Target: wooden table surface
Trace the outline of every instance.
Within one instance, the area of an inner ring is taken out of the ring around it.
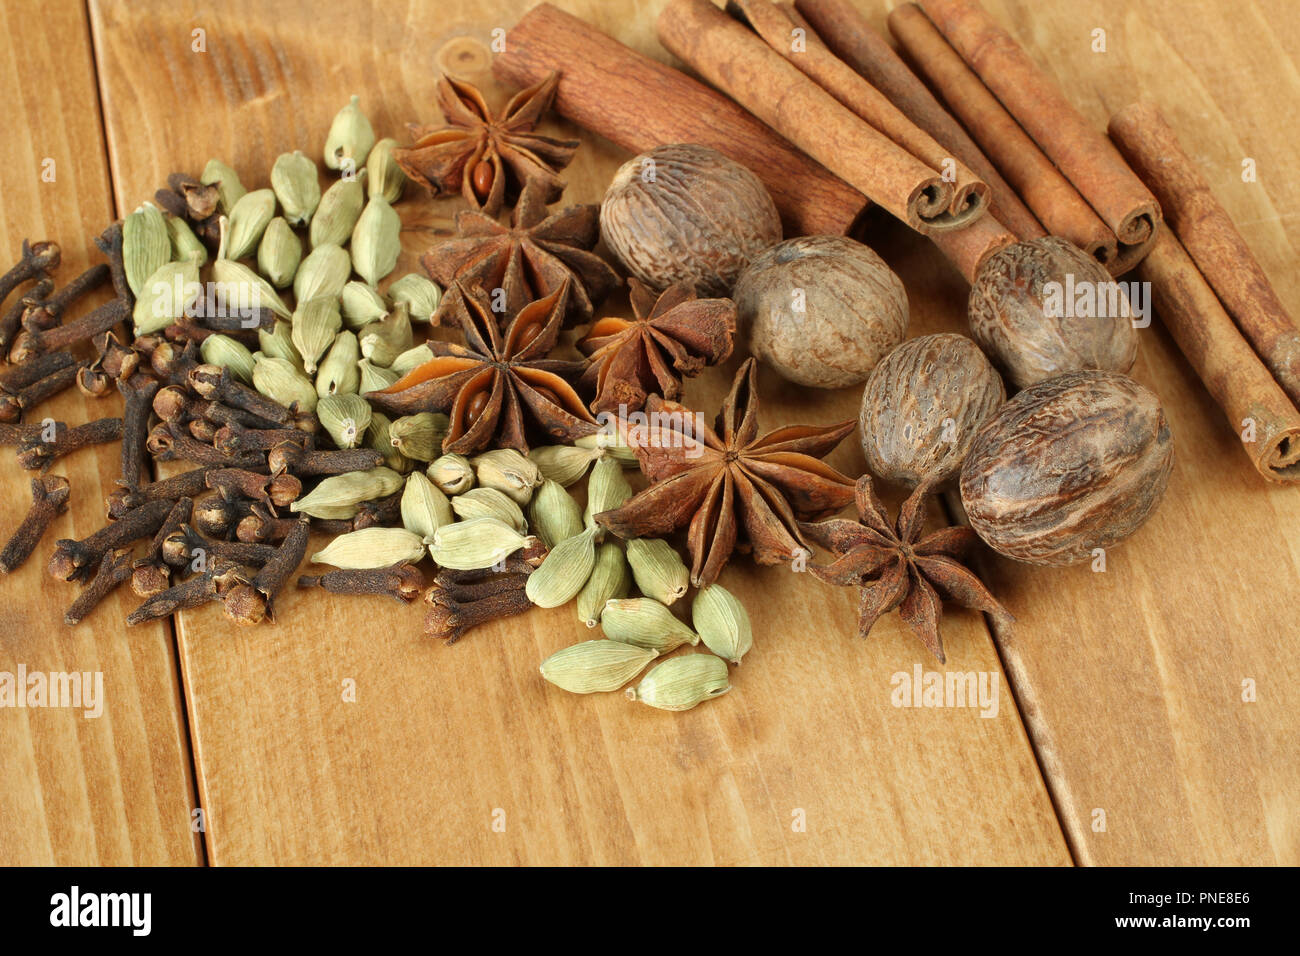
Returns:
[[[589,636],[569,607],[514,618],[446,647],[420,636],[421,607],[286,593],[277,624],[239,631],[213,606],[148,629],[122,623],[134,600],[123,593],[76,629],[59,623],[74,593],[43,570],[54,538],[84,535],[102,523],[102,500],[118,473],[116,445],[77,454],[55,470],[73,481],[73,504],[26,567],[0,582],[0,671],[102,671],[106,697],[101,718],[53,708],[0,710],[0,864],[578,863],[1239,864],[1300,864],[1300,669],[1294,657],[1300,587],[1300,492],[1264,485],[1236,447],[1236,437],[1158,323],[1144,331],[1136,376],[1162,397],[1176,439],[1176,466],[1162,507],[1136,537],[1109,554],[1107,571],[1038,569],[990,558],[982,570],[1018,623],[992,633],[980,615],[952,608],[945,616],[946,668],[929,659],[892,614],[862,643],[855,638],[853,595],[790,572],[733,561],[721,580],[748,604],[757,641],[724,699],[676,716],[627,703],[620,695],[570,697],[542,681],[535,667],[551,651]],[[64,248],[63,282],[92,260],[91,236],[149,196],[174,169],[196,173],[214,155],[237,167],[247,187],[264,186],[274,156],[297,147],[317,154],[334,111],[357,92],[379,135],[403,136],[407,120],[434,121],[433,88],[440,69],[488,84],[492,30],[510,27],[529,3],[485,0],[399,5],[371,3],[21,0],[0,7],[0,93],[10,112],[0,146],[2,258],[12,261],[22,237],[58,239]],[[1145,95],[1163,108],[1293,312],[1300,314],[1300,189],[1292,155],[1300,136],[1300,27],[1289,0],[1104,0],[1088,3],[987,0],[987,4],[1100,128],[1112,110]],[[964,329],[965,284],[923,240],[878,217],[866,237],[906,281],[914,334]],[[997,711],[894,707],[891,675],[921,669],[977,673],[999,690]],[[560,0],[560,4],[641,51],[666,61],[652,31],[659,0]],[[802,393],[763,373],[764,426],[855,417],[857,393]],[[595,202],[625,154],[584,134],[565,201]],[[401,203],[406,265],[449,227],[455,206],[412,195]],[[47,412],[71,423],[118,412],[120,401],[65,394]],[[6,536],[27,505],[27,475],[11,465],[0,472]],[[713,409],[736,361],[688,384],[687,402]],[[853,475],[865,467],[853,439],[831,461]],[[889,3],[859,0],[879,26]],[[1242,182],[1244,158],[1254,159],[1258,181]],[[1092,51],[1095,29],[1106,30],[1106,53]]]

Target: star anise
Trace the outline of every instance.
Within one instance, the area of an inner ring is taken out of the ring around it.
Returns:
[[[472,85],[442,77],[437,86],[437,100],[448,126],[413,128],[415,141],[411,147],[395,149],[393,156],[409,177],[429,187],[435,198],[461,193],[470,204],[495,217],[508,197],[518,196],[529,182],[539,186],[545,203],[557,200],[565,187],[556,172],[567,166],[579,144],[577,140],[557,140],[532,132],[554,98],[559,74],[551,73],[545,80],[514,95],[499,118],[494,117],[481,92]]]
[[[978,536],[968,526],[952,526],[922,537],[925,498],[933,488],[931,481],[919,484],[902,506],[896,523],[891,525],[885,507],[875,493],[869,474],[858,479],[854,498],[861,522],[837,519],[799,525],[805,536],[838,556],[830,566],[810,566],[816,576],[835,585],[860,587],[859,634],[865,638],[879,617],[895,608],[920,640],[941,662],[946,661],[938,628],[944,600],[986,612],[1010,616],[976,576],[961,561]]]
[[[852,500],[853,481],[820,460],[856,427],[852,420],[827,427],[798,425],[781,428],[759,439],[756,363],[750,358],[739,370],[713,430],[702,423],[702,416],[676,403],[652,394],[646,402],[645,424],[633,424],[626,434],[651,485],[620,508],[596,515],[597,522],[624,538],[662,536],[689,524],[688,545],[692,558],[692,581],[700,587],[714,581],[737,545],[738,525],[742,523],[755,560],[762,565],[787,561],[806,550],[798,522],[832,514]]]
[[[657,394],[674,401],[681,396],[682,378],[697,375],[704,367],[725,361],[731,353],[736,329],[736,305],[731,299],[698,299],[693,282],[681,281],[659,295],[634,277],[628,279],[634,319],[612,316],[598,319],[577,347],[592,361],[581,384],[595,388],[596,396],[591,405],[593,412],[642,409],[649,394]]]
[[[447,411],[451,424],[442,451],[467,454],[490,447],[513,448],[527,454],[526,426],[529,420],[546,433],[549,442],[569,442],[600,429],[567,379],[578,377],[586,362],[546,358],[556,344],[571,286],[567,280],[545,298],[529,303],[515,313],[504,332],[499,328],[486,294],[478,287],[467,290],[458,283],[449,289],[445,298],[451,301],[451,311],[465,335],[466,346],[432,340],[428,343],[436,356],[404,376],[387,389],[367,393],[365,397],[380,409],[401,415],[425,411]]]
[[[482,212],[467,210],[457,214],[458,237],[441,242],[422,257],[421,263],[433,280],[446,287],[459,280],[469,288],[477,284],[487,290],[504,289],[506,313],[512,314],[529,302],[552,294],[566,277],[572,280],[567,317],[573,322],[589,321],[594,308],[621,280],[605,261],[590,251],[599,237],[599,207],[593,204],[572,206],[550,216],[539,191],[525,188],[508,227]],[[440,309],[433,321],[444,322],[445,311]]]

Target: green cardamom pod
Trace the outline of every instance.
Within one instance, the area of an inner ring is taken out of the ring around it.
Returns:
[[[333,170],[342,170],[355,174],[365,161],[375,143],[375,136],[371,123],[359,107],[359,96],[353,95],[348,103],[333,118],[324,149],[324,162],[326,167]]]
[[[411,321],[430,323],[441,301],[441,291],[437,285],[428,278],[417,273],[409,273],[394,281],[388,288],[388,300],[395,306],[403,304],[407,306]]]
[[[529,514],[534,530],[548,548],[553,548],[562,541],[583,531],[582,513],[578,504],[559,482],[546,478],[537,489],[529,505]]]
[[[252,254],[257,248],[267,227],[275,216],[276,196],[272,189],[260,189],[247,193],[241,197],[229,214],[226,250],[226,257],[233,259],[242,259]]]
[[[684,644],[697,645],[701,638],[673,614],[669,608],[651,597],[612,599],[606,604],[600,622],[606,637],[616,641],[655,649],[664,655]]]
[[[359,390],[361,382],[361,373],[358,364],[360,356],[358,343],[355,334],[345,329],[338,333],[324,359],[319,363],[315,381],[318,396],[356,395]]]
[[[429,549],[433,561],[441,567],[457,570],[477,570],[489,568],[501,563],[511,554],[530,545],[535,540],[522,534],[495,518],[479,517],[442,526],[437,529]]]
[[[313,412],[318,401],[316,390],[311,380],[306,377],[290,362],[283,359],[268,357],[260,354],[254,356],[253,385],[258,392],[290,409],[296,404],[301,411]]]
[[[594,515],[621,507],[632,495],[632,489],[623,473],[622,465],[611,456],[605,456],[598,459],[595,463],[588,486],[588,501],[584,515],[584,523],[589,527],[595,527]]]
[[[403,351],[390,365],[390,371],[402,376],[431,360],[435,357],[432,349],[426,342]]]
[[[696,630],[707,647],[720,657],[734,664],[739,664],[743,656],[752,648],[752,632],[749,618],[743,606],[732,594],[716,583],[699,588],[692,605],[692,621]]]
[[[452,524],[455,520],[449,499],[421,472],[413,471],[407,478],[401,501],[401,517],[403,526],[408,530],[421,536],[426,543],[431,543],[439,528]]]
[[[370,197],[353,231],[351,247],[353,268],[370,285],[375,286],[394,269],[401,251],[400,233],[401,229],[400,217],[387,201],[381,197]]]
[[[593,449],[588,449],[571,446],[541,446],[530,449],[528,456],[537,466],[544,477],[554,481],[567,488],[582,478],[591,464],[602,453]]]
[[[193,260],[162,263],[142,284],[133,307],[134,332],[137,337],[154,333],[176,322],[192,309],[202,292],[199,282],[199,264]]]
[[[605,542],[597,547],[593,570],[577,597],[577,610],[579,618],[590,628],[594,628],[601,620],[608,603],[625,597],[630,589],[631,577],[622,549],[612,542]]]
[[[450,453],[442,455],[433,461],[426,470],[427,475],[434,484],[447,495],[461,495],[475,485],[475,472],[469,459],[459,454]]]
[[[395,139],[386,138],[379,141],[371,150],[366,162],[369,197],[379,196],[391,204],[395,203],[401,198],[407,179],[406,175],[394,158],[393,151],[399,145]]]
[[[128,285],[138,299],[144,286],[162,266],[172,260],[172,248],[170,234],[165,220],[160,210],[151,203],[145,202],[126,217],[123,223],[123,265]]]
[[[584,694],[617,690],[638,674],[659,654],[655,651],[607,640],[592,640],[561,649],[546,659],[540,666],[541,674],[546,680],[567,691]]]
[[[389,429],[390,439],[394,447],[407,458],[417,461],[430,462],[441,452],[441,447],[449,429],[449,419],[445,413],[422,412],[393,420]]]
[[[369,359],[359,359],[358,368],[360,378],[359,391],[362,395],[374,391],[380,391],[389,387],[397,382],[401,376],[388,369],[372,364]]]
[[[633,539],[626,542],[627,557],[638,589],[645,595],[654,598],[666,605],[670,605],[687,593],[689,582],[689,573],[676,550],[663,539]]]
[[[325,244],[343,245],[348,242],[365,203],[365,189],[359,178],[339,180],[326,190],[312,219],[309,231],[309,240],[313,248]]]
[[[340,298],[344,287],[347,283],[351,268],[349,254],[338,245],[323,244],[316,247],[308,254],[299,267],[293,281],[294,294],[299,302],[324,296]]]
[[[321,196],[317,168],[314,162],[300,151],[280,154],[273,165],[270,176],[272,188],[290,225],[300,227],[308,223],[320,202]]]
[[[292,319],[292,336],[294,345],[303,359],[305,372],[309,375],[315,375],[318,361],[332,345],[343,324],[338,309],[337,298],[328,295],[300,301]]]
[[[495,488],[505,493],[522,506],[529,502],[535,489],[540,486],[544,479],[537,465],[515,449],[497,449],[486,452],[472,459],[477,483],[483,486]]]
[[[207,249],[194,233],[188,223],[183,218],[167,215],[166,220],[172,251],[172,259],[176,261],[193,260],[201,266],[207,262],[208,254]]]
[[[502,493],[494,489],[481,487],[472,489],[450,499],[451,508],[458,518],[465,519],[480,517],[492,517],[512,527],[522,534],[527,533],[528,525],[518,504]]]
[[[244,383],[251,385],[254,362],[252,354],[246,346],[231,337],[221,334],[214,334],[206,337],[200,345],[200,353],[204,363],[229,369],[232,375]]]
[[[292,512],[324,517],[323,512],[329,509],[353,506],[392,494],[403,487],[405,479],[393,470],[382,467],[326,477],[309,493],[290,503],[289,507]]]
[[[636,700],[658,709],[670,711],[686,711],[705,701],[725,694],[730,688],[727,664],[719,658],[709,654],[696,653],[680,655],[665,661],[651,670],[635,688],[628,688],[625,695],[630,700]]]
[[[601,451],[615,458],[626,467],[637,467],[638,462],[635,452],[627,443],[624,435],[619,431],[603,430],[595,434],[580,437],[575,440],[575,445],[579,447]]]
[[[217,185],[219,198],[219,211],[228,216],[236,203],[246,192],[235,170],[220,160],[210,159],[206,164],[200,177],[200,182],[205,185]]]
[[[258,249],[257,258],[259,270],[276,289],[286,289],[292,284],[302,260],[302,246],[299,238],[283,217],[274,217],[265,228]]]
[[[211,265],[213,279],[218,285],[227,302],[239,303],[240,307],[248,309],[269,308],[279,317],[289,319],[292,313],[284,303],[269,282],[243,263],[224,257],[224,245]]]
[[[346,283],[342,292],[342,313],[347,328],[357,331],[367,324],[384,318],[389,311],[383,297],[372,287],[362,282],[354,280]]]
[[[402,474],[410,473],[414,467],[414,462],[401,453],[393,444],[390,436],[391,420],[381,412],[372,411],[370,426],[365,436],[365,445],[379,452],[384,458],[386,466]]]
[[[343,569],[360,570],[388,567],[402,562],[417,562],[423,557],[425,549],[421,537],[402,528],[373,527],[347,533],[336,537],[326,548],[312,555],[312,563],[329,564]]]
[[[398,306],[385,318],[367,325],[358,334],[362,354],[375,364],[387,368],[401,355],[412,347],[413,339],[409,318],[405,306]]]
[[[566,603],[577,595],[590,576],[595,563],[595,528],[561,542],[547,554],[541,565],[529,575],[525,588],[526,594],[533,604],[547,608],[557,607]]]
[[[272,329],[268,330],[263,328],[258,330],[259,347],[262,354],[269,358],[279,358],[288,361],[300,370],[302,369],[302,359],[292,341],[292,327],[290,323],[277,319]]]
[[[357,448],[371,422],[372,410],[368,402],[356,394],[329,394],[320,397],[316,409],[316,415],[321,425],[331,437],[338,448],[343,449]]]

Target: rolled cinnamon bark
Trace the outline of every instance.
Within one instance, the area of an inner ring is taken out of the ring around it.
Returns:
[[[707,0],[670,0],[657,21],[658,35],[665,48],[696,70],[705,80],[726,93],[785,138],[911,227],[926,234],[968,225],[976,216],[969,211],[955,217],[950,212],[952,185],[846,108],[750,31]]]
[[[1113,114],[1109,126],[1110,135],[1131,165],[1160,201],[1165,218],[1225,308],[1292,402],[1300,408],[1300,332],[1237,228],[1190,157],[1183,150],[1175,134],[1155,105],[1137,102]]]
[[[928,238],[953,264],[968,282],[973,282],[985,260],[995,252],[1017,241],[1017,237],[990,213],[966,228],[933,233]]]
[[[1136,272],[1140,279],[1150,283],[1158,314],[1216,402],[1221,406],[1256,469],[1268,480],[1285,483],[1300,483],[1300,414],[1240,333],[1171,229],[1163,229]]]
[[[906,3],[889,12],[888,25],[903,51],[921,75],[926,78],[962,122],[1051,234],[1066,238],[1107,266],[1114,261],[1118,251],[1117,238],[1079,193],[1029,137],[915,4]]]
[[[835,55],[862,76],[914,123],[947,149],[985,183],[990,191],[990,213],[1021,240],[1044,236],[1048,232],[994,166],[976,143],[849,0],[796,0],[794,8],[806,24]]]
[[[778,208],[787,235],[848,233],[869,204],[866,197],[778,136],[741,107],[683,73],[631,50],[583,21],[544,2],[525,15],[507,35],[504,52],[495,57],[494,74],[503,81],[521,87],[543,80],[552,70],[560,73],[554,106],[561,115],[635,153],[661,145],[685,141],[710,146],[750,169],[764,182]]]
[[[1077,111],[1053,81],[1037,67],[1021,47],[973,0],[920,0],[927,16],[989,89],[1085,199],[1118,239],[1119,250],[1107,268],[1118,276],[1141,260],[1159,229],[1162,214],[1158,202],[1127,165],[1113,144]]]
[[[968,212],[975,219],[989,202],[989,187],[957,157],[914,123],[881,92],[837,56],[814,34],[795,37],[794,32],[798,25],[788,12],[770,0],[728,0],[727,11],[748,24],[773,50],[794,65],[843,105],[936,173],[948,171],[952,189],[949,212],[956,217]]]

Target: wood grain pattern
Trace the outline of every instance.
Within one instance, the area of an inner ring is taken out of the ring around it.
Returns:
[[[103,716],[87,719],[80,708],[0,709],[0,865],[180,865],[197,863],[203,851],[189,824],[195,802],[171,627],[165,622],[128,631],[123,621],[133,602],[128,598],[111,598],[77,628],[66,628],[61,621],[78,588],[52,580],[44,568],[57,537],[83,537],[104,524],[104,499],[119,471],[117,445],[79,452],[58,462],[52,472],[68,476],[72,486],[69,512],[56,520],[23,568],[0,579],[0,672],[100,672],[103,680]],[[24,236],[55,239],[62,245],[63,261],[56,280],[61,285],[100,258],[91,241],[113,216],[85,11],[79,5],[20,2],[0,8],[0,97],[7,105],[6,133],[0,140],[0,166],[6,173],[0,202],[0,245],[7,269]],[[49,417],[74,423],[121,412],[117,395],[90,403],[74,389],[35,409],[29,421]],[[7,538],[28,508],[30,475],[15,466],[11,449],[4,449],[0,495],[6,503],[0,534]],[[53,182],[41,179],[46,160],[53,160]]]

